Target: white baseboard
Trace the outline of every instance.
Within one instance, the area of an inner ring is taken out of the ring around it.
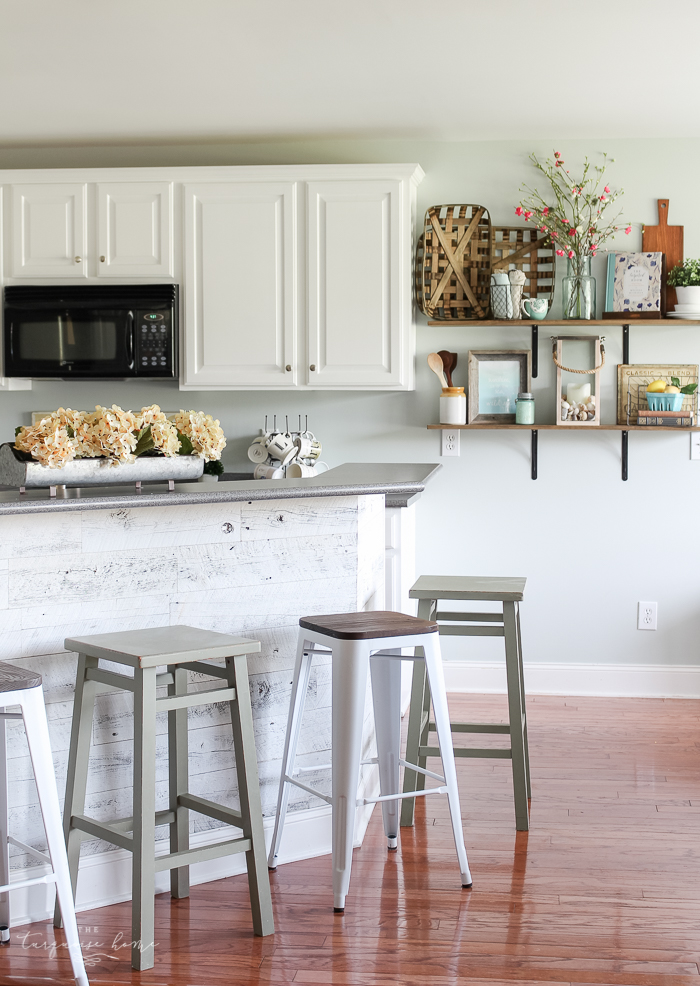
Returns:
[[[615,697],[700,698],[700,666],[667,665],[530,663],[524,665],[525,689],[528,694]],[[452,692],[479,693],[505,693],[507,688],[504,663],[486,662],[445,661],[444,667],[447,690]]]
[[[131,899],[131,854],[123,849],[82,857],[80,864],[76,910],[84,911]],[[331,807],[325,806],[290,813],[287,817],[279,860],[280,864],[331,853]],[[13,890],[11,897],[11,927],[49,919],[53,914],[55,892],[51,884]],[[191,886],[245,873],[245,855],[241,853],[192,865],[190,869]],[[192,834],[190,842],[193,848],[216,842],[232,832],[229,827]],[[356,819],[355,846],[361,845],[375,805],[370,805],[358,810]],[[17,882],[50,872],[45,865],[12,872],[11,878]],[[156,893],[169,891],[169,871],[156,873]],[[274,821],[273,817],[264,819],[266,842],[269,849]],[[156,854],[168,852],[168,843],[164,840],[156,844]],[[81,926],[85,924],[85,919],[78,921]],[[369,790],[364,796],[373,797]]]

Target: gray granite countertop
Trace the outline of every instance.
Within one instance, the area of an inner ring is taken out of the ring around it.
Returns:
[[[58,510],[89,510],[125,507],[159,506],[222,502],[352,495],[386,494],[387,506],[402,507],[410,503],[423,491],[428,480],[442,466],[432,463],[348,463],[311,478],[279,480],[251,480],[211,483],[176,483],[174,491],[169,492],[166,484],[145,485],[139,493],[131,485],[107,487],[67,488],[51,498],[48,489],[32,489],[23,494],[13,491],[0,492],[0,515],[52,512]]]

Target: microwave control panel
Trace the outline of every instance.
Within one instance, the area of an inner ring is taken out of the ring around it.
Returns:
[[[136,340],[135,353],[135,370],[138,375],[171,377],[174,375],[175,359],[172,316],[170,311],[144,311],[135,313]]]

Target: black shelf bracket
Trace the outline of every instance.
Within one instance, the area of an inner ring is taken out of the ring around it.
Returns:
[[[628,455],[629,433],[628,431],[621,431],[621,477],[622,481],[627,481],[628,477]]]
[[[538,429],[532,429],[531,436],[531,480],[537,480],[538,474]]]
[[[622,358],[622,363],[626,365],[629,364],[629,331],[630,327],[628,323],[622,326],[623,333]]]
[[[538,374],[538,325],[533,324],[531,328],[531,374],[532,378],[537,378]],[[536,479],[536,475],[532,477]]]

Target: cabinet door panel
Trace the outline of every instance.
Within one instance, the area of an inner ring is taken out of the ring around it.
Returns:
[[[402,300],[401,182],[397,181],[359,181],[310,182],[308,188],[309,239],[308,243],[309,365],[308,384],[317,387],[380,388],[400,387],[406,384]]]
[[[12,185],[12,245],[10,277],[70,277],[79,278],[88,276],[86,222],[86,185],[81,183],[47,183],[47,184]]]
[[[296,384],[294,351],[296,330],[295,219],[294,182],[245,183],[185,185],[185,363],[183,383],[184,387],[257,388],[285,388]]]
[[[97,184],[98,208],[98,254],[97,275],[103,277],[132,277],[173,276],[173,223],[172,184],[168,182],[118,182]]]

